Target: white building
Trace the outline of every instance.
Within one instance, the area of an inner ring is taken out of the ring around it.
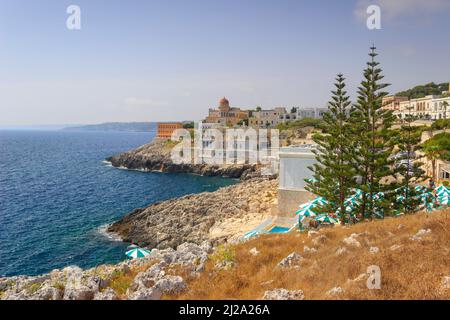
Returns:
[[[329,108],[295,108],[294,112],[286,113],[282,118],[282,122],[286,122],[304,119],[305,118],[311,118],[318,119],[323,118],[323,114],[327,112]]]
[[[308,201],[315,197],[311,193],[305,190],[306,183],[304,179],[312,178],[312,172],[307,168],[316,162],[315,155],[311,152],[314,146],[310,145],[303,145],[299,146],[295,146],[280,148],[279,155],[279,177],[278,200],[278,214],[282,216],[295,216],[295,213],[298,209],[299,205]]]
[[[444,119],[450,119],[450,95],[438,98],[433,99],[431,103],[431,119],[435,120]],[[448,105],[449,106],[445,106],[445,101]]]
[[[408,101],[404,101],[400,102],[399,106],[399,110],[394,111],[394,115],[396,115],[401,119],[405,119],[406,115],[410,114],[420,119],[425,119],[436,120],[445,118],[450,119],[450,107],[445,107],[445,101],[450,105],[450,96],[440,96],[430,95],[422,98],[412,99]]]

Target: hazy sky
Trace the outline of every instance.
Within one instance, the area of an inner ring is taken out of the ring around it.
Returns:
[[[108,0],[0,0],[0,125],[97,123],[111,121],[146,121],[200,119],[206,115],[208,107],[215,106],[222,96],[226,96],[233,106],[250,107],[298,106],[303,107],[324,106],[329,96],[335,74],[342,71],[348,79],[349,92],[353,94],[361,78],[369,47],[373,42],[378,48],[386,80],[392,84],[389,91],[396,92],[421,83],[450,81],[450,0],[323,0],[319,1],[285,0],[159,0]],[[382,30],[367,30],[365,10],[369,4],[379,4],[382,9]],[[82,30],[71,31],[66,28],[66,8],[72,4],[80,5]]]

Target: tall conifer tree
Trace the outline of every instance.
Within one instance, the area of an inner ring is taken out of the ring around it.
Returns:
[[[382,99],[388,94],[383,90],[389,85],[381,82],[384,77],[377,61],[375,59],[377,55],[374,45],[369,53],[370,59],[364,72],[364,79],[359,86],[357,102],[352,109],[351,118],[353,134],[353,160],[358,179],[357,178],[359,188],[363,191],[362,200],[360,211],[361,218],[372,218],[378,215],[387,213],[390,207],[386,197],[384,201],[378,197],[382,191],[388,199],[390,186],[388,183],[388,176],[392,176],[392,161],[389,159],[393,149],[391,128],[394,118],[392,111],[388,110],[382,108]]]
[[[338,209],[341,213],[341,222],[345,223],[346,217],[344,200],[349,196],[354,172],[350,164],[351,150],[352,146],[350,141],[348,117],[351,103],[345,89],[345,79],[342,74],[338,74],[336,78],[335,88],[332,92],[332,98],[328,105],[328,112],[324,114],[323,118],[324,124],[322,128],[322,133],[313,135],[313,140],[317,143],[318,147],[315,152],[317,163],[310,168],[313,172],[314,180],[309,180],[306,189],[325,198],[328,202],[326,206],[322,206],[317,210],[335,213]]]
[[[411,213],[417,211],[422,201],[420,191],[416,190],[415,185],[425,179],[424,172],[420,167],[424,164],[418,161],[419,157],[417,153],[420,147],[422,131],[417,127],[412,126],[412,123],[418,118],[411,114],[411,106],[404,118],[404,123],[398,131],[398,135],[395,136],[396,142],[396,148],[398,152],[395,156],[395,170],[396,174],[399,200],[396,201],[398,209],[406,213]],[[431,199],[429,199],[430,205],[431,203]]]

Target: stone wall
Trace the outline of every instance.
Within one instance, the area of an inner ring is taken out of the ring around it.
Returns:
[[[313,199],[314,199],[314,195],[306,190],[296,190],[282,189],[278,189],[278,215],[286,217],[294,217],[297,210],[300,204],[305,203]]]

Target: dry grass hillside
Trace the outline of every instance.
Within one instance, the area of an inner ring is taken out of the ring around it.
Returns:
[[[317,233],[294,233],[283,235],[267,235],[233,246],[223,247],[213,254],[207,263],[206,270],[197,277],[188,280],[188,290],[179,296],[165,296],[169,299],[261,299],[266,291],[281,288],[289,290],[302,290],[306,299],[450,299],[450,221],[449,216],[450,210],[428,214],[424,213],[363,223],[348,227],[323,228]],[[367,268],[373,264],[381,268],[381,290],[367,290]],[[284,258],[295,251],[302,256],[298,268],[280,268],[276,265]],[[217,268],[218,263],[223,266],[228,264],[229,268]],[[334,294],[328,292],[333,288],[342,288],[334,290]],[[317,251],[311,253],[311,247]],[[419,230],[425,230],[420,235]],[[255,254],[255,248],[259,253]]]

